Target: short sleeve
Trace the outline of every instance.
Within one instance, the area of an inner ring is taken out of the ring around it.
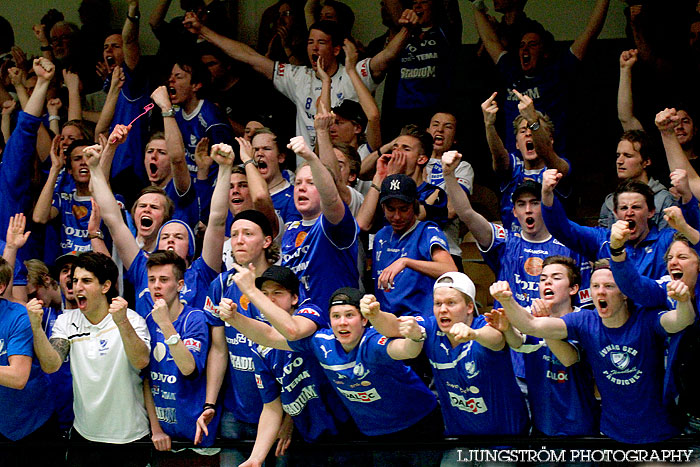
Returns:
[[[308,319],[312,321],[316,324],[319,329],[324,328],[328,328],[329,324],[324,315],[325,315],[319,308],[314,305],[304,305],[302,304],[294,314],[296,316],[300,316]]]
[[[372,77],[370,66],[371,56],[360,61],[356,65],[356,69],[362,81],[371,93],[379,86]]]
[[[350,247],[356,242],[359,229],[351,212],[348,206],[344,204],[345,212],[343,219],[339,223],[335,225],[328,221],[325,216],[321,215],[321,226],[324,234],[335,247],[342,250]]]
[[[203,308],[204,313],[208,325],[218,327],[226,324],[220,319],[217,307],[222,297],[221,284],[222,280],[221,277],[216,277],[211,283],[205,301]]]
[[[207,325],[205,313],[198,310],[194,310],[189,313],[181,338],[185,346],[193,356],[199,374],[203,373],[205,368],[209,346],[209,333]]]
[[[276,89],[284,95],[293,101],[296,101],[295,94],[300,73],[304,73],[304,67],[297,66],[290,64],[275,62],[273,73],[273,84]]]
[[[5,344],[8,357],[15,355],[29,356],[33,357],[33,336],[29,319],[25,312],[24,314],[18,314],[13,323],[8,342]]]
[[[266,359],[263,355],[271,350],[268,348],[261,348],[259,345],[257,348],[253,348],[252,355],[255,371],[255,379],[256,385],[260,393],[263,403],[267,404],[277,399],[280,395],[280,388],[274,376],[268,367]],[[259,352],[263,352],[262,356]]]
[[[134,330],[140,339],[145,342],[150,349],[150,343],[151,337],[145,319],[139,315],[133,310],[128,309],[127,312],[127,316]]]
[[[314,349],[313,341],[315,334],[295,341],[287,341],[287,343],[293,351],[309,353],[313,353]]]
[[[62,339],[68,340],[68,335],[67,330],[69,325],[69,321],[70,313],[62,313],[57,317],[53,327],[52,332],[50,338]]]

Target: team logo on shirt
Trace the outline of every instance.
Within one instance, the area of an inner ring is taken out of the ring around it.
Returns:
[[[219,312],[218,310],[209,296],[207,296],[205,302],[204,307],[203,307],[205,311],[210,312],[213,316],[218,317],[219,317]]]
[[[465,363],[465,369],[467,372],[467,378],[471,379],[472,378],[478,375],[481,372],[476,368],[476,364],[472,361],[468,361],[470,362]]]
[[[385,345],[388,339],[386,336],[382,336],[378,341],[378,345]]]
[[[625,370],[628,366],[630,362],[630,355],[625,352],[611,352],[610,357],[613,364],[620,370]]]
[[[343,390],[338,388],[338,391],[342,394],[349,400],[353,402],[370,403],[381,399],[381,397],[378,393],[375,388],[365,391],[359,392]]]
[[[107,351],[109,350],[108,341],[105,339],[100,339],[99,342],[99,346],[98,350],[101,356],[106,355]]]
[[[73,205],[72,208],[72,212],[75,217],[79,220],[83,218],[88,215],[88,210],[86,206],[78,205]]]
[[[353,375],[359,379],[362,379],[366,377],[370,372],[370,370],[365,368],[362,364],[363,363],[356,363],[355,367],[353,369]]]
[[[320,317],[320,315],[316,310],[309,308],[303,308],[297,312],[297,315],[310,315],[318,317]]]
[[[261,375],[255,374],[255,378],[256,384],[258,388],[263,389],[264,387],[264,385],[260,376]]]
[[[280,77],[284,76],[285,68],[285,64],[280,63],[278,66],[278,73],[277,73]]]
[[[541,274],[543,262],[543,259],[539,257],[529,257],[525,262],[523,267],[526,273],[531,276],[538,276]]]
[[[201,342],[198,340],[192,338],[188,338],[183,340],[183,345],[184,343],[185,347],[191,350],[198,352],[201,350]]]
[[[460,395],[456,394],[452,392],[448,392],[450,399],[450,404],[460,410],[471,413],[476,414],[484,413],[488,410],[485,403],[484,399],[480,397],[474,397],[467,399]]]
[[[247,311],[248,310],[248,306],[250,302],[249,297],[248,299],[247,295],[244,294],[240,296],[239,303],[242,309]]]
[[[610,344],[598,353],[603,357],[609,355],[610,361],[614,367],[613,369],[602,371],[606,378],[611,382],[618,385],[628,385],[636,383],[641,377],[644,372],[634,365],[632,359],[638,354],[638,350],[628,346],[616,344]]]
[[[298,233],[295,239],[295,247],[298,247],[302,245],[307,235],[307,232],[303,231]]]
[[[495,237],[498,239],[505,239],[506,237],[506,231],[503,226],[495,224],[493,224]]]

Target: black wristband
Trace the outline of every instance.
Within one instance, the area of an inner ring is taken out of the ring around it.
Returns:
[[[203,412],[209,409],[216,411],[216,409],[215,404],[209,403],[205,403],[203,406]]]
[[[624,245],[618,248],[609,247],[611,256],[615,257],[619,256],[623,253],[625,252],[625,246]]]
[[[52,47],[49,45],[45,46],[41,46],[40,49],[42,51],[52,51]]]
[[[381,193],[381,188],[375,184],[373,183],[372,182],[370,187],[375,189],[379,192]]]

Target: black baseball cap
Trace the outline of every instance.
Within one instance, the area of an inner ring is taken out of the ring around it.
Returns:
[[[359,309],[360,307],[360,301],[363,297],[363,293],[358,289],[350,287],[344,287],[336,290],[332,295],[329,301],[329,309],[333,306],[346,304],[351,305]]]
[[[332,110],[335,114],[353,122],[361,126],[363,131],[367,124],[367,118],[360,104],[351,100],[345,99],[341,104],[333,108]]]
[[[64,254],[55,259],[55,263],[52,269],[54,278],[58,278],[58,276],[61,270],[66,264],[75,263],[77,260],[78,253],[76,251]]]
[[[391,199],[398,199],[412,204],[417,198],[417,187],[415,181],[410,177],[404,174],[396,174],[387,176],[382,183],[380,193],[380,205]]]
[[[523,193],[529,193],[534,195],[538,201],[541,197],[542,185],[539,183],[531,179],[525,179],[514,191],[511,197],[511,201],[514,203]]]
[[[274,265],[272,265],[257,278],[255,280],[256,287],[260,289],[265,281],[272,281],[280,285],[288,290],[295,295],[299,295],[299,282],[296,276],[290,268]]]

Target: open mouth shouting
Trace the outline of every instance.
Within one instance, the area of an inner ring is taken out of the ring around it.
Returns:
[[[525,223],[528,228],[534,228],[535,223],[535,219],[532,217],[528,217],[525,219]]]
[[[442,147],[444,144],[444,136],[440,135],[435,135],[434,138],[434,145]]]
[[[599,299],[598,302],[598,307],[601,312],[603,312],[607,311],[608,307],[608,303],[607,300],[603,299]]]
[[[318,65],[319,54],[313,54],[311,55],[312,67],[316,68]]]
[[[669,271],[671,276],[673,280],[681,280],[683,276],[683,272],[679,267],[678,269],[674,268]]]
[[[147,229],[153,226],[154,222],[152,218],[147,215],[145,215],[141,217],[140,222],[142,227],[146,229]]]
[[[87,306],[87,299],[84,295],[80,294],[75,297],[77,302],[78,308],[81,310],[85,310]]]
[[[551,288],[547,287],[549,288],[545,288],[543,292],[543,298],[548,299],[546,298],[551,298],[554,296],[554,292]]]

